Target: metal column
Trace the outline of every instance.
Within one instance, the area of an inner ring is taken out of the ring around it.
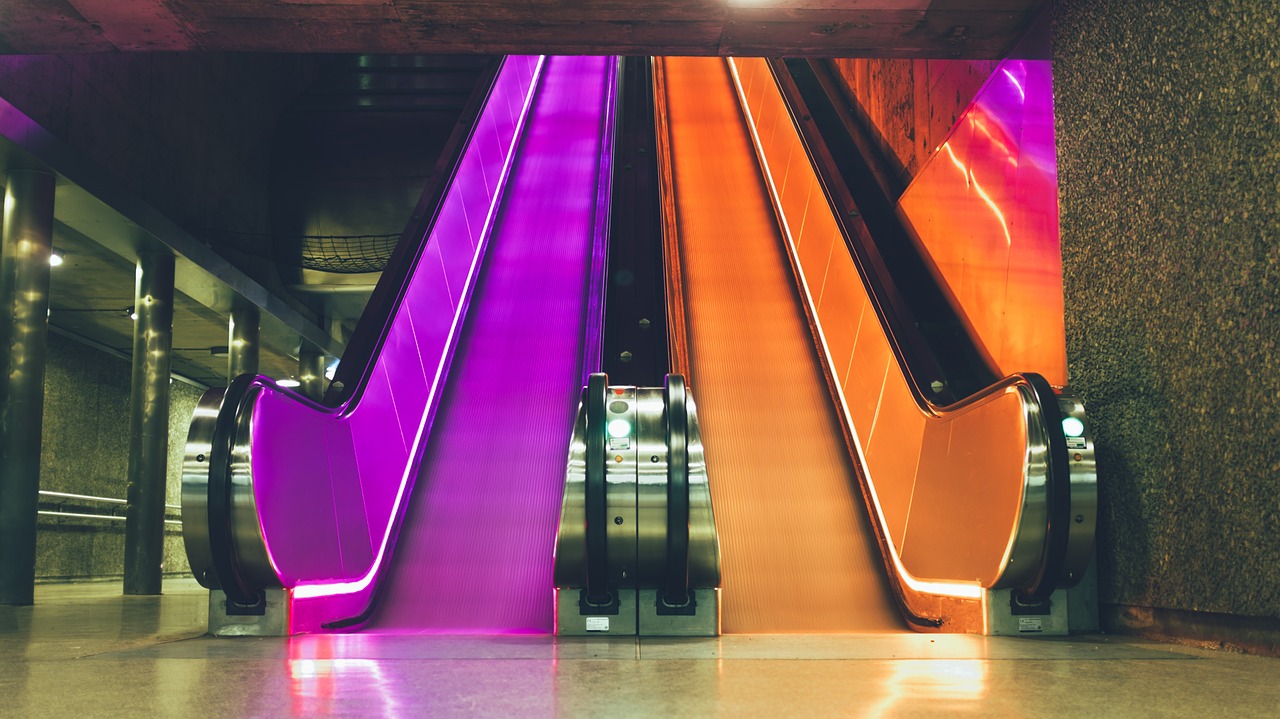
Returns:
[[[17,170],[9,173],[0,234],[0,604],[28,605],[33,603],[36,531],[47,340],[55,177],[40,171]]]
[[[134,331],[130,409],[130,435],[128,473],[128,503],[125,532],[124,594],[132,595],[160,594],[164,548],[164,525],[170,409],[170,389],[175,259],[171,254],[145,253],[139,256],[134,307],[137,315]]]
[[[258,308],[250,306],[233,308],[229,325],[229,360],[228,383],[243,374],[259,374],[260,342],[260,317]]]
[[[322,399],[325,389],[325,369],[324,356],[321,350],[304,342],[300,348],[299,357],[299,379],[301,383],[300,389],[303,394],[312,399],[318,401]]]

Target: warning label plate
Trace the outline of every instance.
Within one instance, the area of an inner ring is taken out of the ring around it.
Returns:
[[[1039,617],[1018,617],[1018,632],[1025,633],[1033,632],[1037,633],[1043,631],[1043,619]]]

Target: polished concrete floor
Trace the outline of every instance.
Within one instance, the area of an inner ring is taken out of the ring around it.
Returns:
[[[914,635],[796,636],[730,636],[715,640],[557,640],[547,637],[307,636],[290,639],[216,639],[203,636],[207,596],[190,581],[174,581],[162,597],[120,597],[118,583],[39,586],[35,607],[0,607],[0,717],[169,716],[658,716],[1111,716],[1277,716],[1280,709],[1280,661],[1106,636],[1077,637],[1067,640]]]

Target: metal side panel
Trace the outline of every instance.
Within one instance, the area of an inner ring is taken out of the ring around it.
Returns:
[[[716,588],[696,588],[691,590],[696,604],[696,612],[689,614],[663,614],[658,611],[658,589],[638,589],[638,613],[637,626],[638,634],[642,636],[676,637],[683,636],[718,636],[720,632],[720,590]]]
[[[186,442],[182,478],[182,528],[185,548],[191,570],[201,585],[211,589],[218,587],[212,556],[208,510],[209,462],[215,425],[226,389],[221,387],[207,390],[200,399],[194,411]]]
[[[674,614],[658,610],[658,589],[666,579],[668,543],[668,459],[664,395],[662,388],[609,387],[605,396],[605,431],[608,436],[605,457],[607,542],[609,587],[619,599],[617,608],[583,610],[581,599],[587,572],[586,446],[587,408],[580,405],[570,446],[555,559],[555,580],[557,588],[557,632],[564,635],[635,634],[662,636],[713,636],[719,632],[719,554],[704,453],[692,401],[687,401],[690,506],[688,579],[696,598],[696,611]]]
[[[606,402],[606,430],[608,435],[606,449],[606,521],[610,587],[623,588],[633,587],[643,580],[639,567],[637,500],[638,452],[637,417],[638,392],[645,392],[632,387],[609,387]]]
[[[560,521],[555,548],[553,580],[556,587],[581,587],[585,585],[586,575],[586,510],[585,506],[586,460],[586,444],[585,440],[586,418],[585,406],[580,403],[576,417],[569,449]]]
[[[594,636],[598,635],[633,636],[637,635],[637,591],[633,589],[618,590],[618,605],[616,614],[583,614],[580,610],[579,598],[582,590],[578,588],[562,588],[556,590],[556,634],[563,636]]]

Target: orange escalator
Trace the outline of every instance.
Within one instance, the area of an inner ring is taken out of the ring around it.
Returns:
[[[725,633],[871,632],[900,630],[903,626],[882,578],[883,568],[865,510],[860,505],[856,471],[850,459],[774,213],[726,67],[718,58],[670,58],[659,61],[666,109],[668,152],[677,246],[669,260],[680,280],[672,298],[684,316],[686,351],[676,348],[676,371],[686,371],[699,402],[702,437],[716,472],[711,486],[722,555],[722,628]]]

